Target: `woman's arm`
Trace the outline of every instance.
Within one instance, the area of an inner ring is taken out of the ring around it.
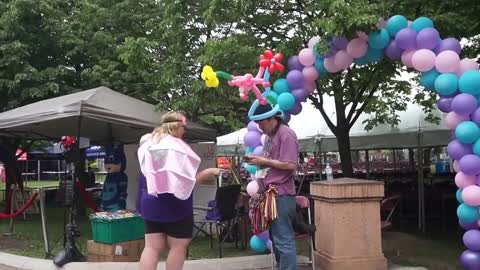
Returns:
[[[216,168],[207,168],[197,173],[196,178],[197,183],[199,184],[203,184],[207,182],[211,181],[211,179],[217,176],[221,173],[222,169]]]

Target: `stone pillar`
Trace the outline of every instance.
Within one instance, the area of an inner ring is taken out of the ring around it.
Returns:
[[[353,179],[349,178],[340,178],[333,181],[320,181],[311,183],[311,194],[314,201],[315,224],[317,229],[315,239],[315,260],[317,269],[328,270],[387,270],[387,261],[382,252],[381,231],[380,202],[384,195],[384,187],[383,182]]]

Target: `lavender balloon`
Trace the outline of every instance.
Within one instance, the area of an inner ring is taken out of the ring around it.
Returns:
[[[255,148],[256,147],[260,145],[261,145],[261,133],[256,131],[248,131],[244,136],[244,142],[246,146]]]
[[[289,85],[291,89],[302,88],[303,88],[304,84],[304,77],[302,72],[298,70],[293,70],[289,71],[286,77],[288,84]]]
[[[467,116],[473,113],[477,108],[477,100],[474,96],[469,94],[461,93],[454,97],[451,102],[451,109],[455,112],[460,115]]]
[[[414,29],[408,28],[404,28],[398,32],[395,38],[396,44],[398,47],[404,50],[411,49],[415,49],[416,47],[416,40],[417,34]]]
[[[452,98],[441,97],[437,102],[437,107],[438,105],[439,110],[445,113],[448,113],[452,111],[451,106]]]
[[[463,234],[463,241],[465,245],[469,250],[474,251],[480,251],[480,232],[479,230],[473,229],[474,230],[469,230]]]
[[[250,121],[247,126],[247,130],[250,131],[261,132],[259,128],[258,127],[257,123],[253,122],[255,121]]]
[[[469,250],[465,250],[462,254],[460,258],[460,261],[462,265],[465,270],[476,270],[480,269],[480,252],[471,251]]]
[[[461,52],[461,47],[460,43],[457,39],[453,38],[448,38],[441,40],[439,44],[435,49],[435,53],[438,54],[441,52],[449,50],[456,52],[458,54],[462,53]]]
[[[289,57],[287,67],[288,65],[288,70],[300,70],[300,72],[303,68],[303,66],[299,61],[299,57],[296,55]]]
[[[418,50],[419,49],[427,49],[432,50],[436,47],[437,47],[441,40],[438,32],[436,29],[429,27],[430,28],[425,28],[419,32],[416,38],[416,42]]]
[[[449,143],[447,147],[447,151],[450,157],[455,160],[459,160],[466,155],[471,154],[473,153],[472,146],[471,144],[464,144],[457,140],[454,140]]]
[[[480,174],[480,157],[477,156],[472,154],[468,154],[464,156],[459,160],[459,162],[460,170],[464,173],[468,175],[475,175]]]
[[[480,125],[480,108],[478,108],[472,113],[471,117],[473,122],[474,122],[478,125]]]
[[[296,102],[302,102],[306,101],[306,100],[308,96],[308,92],[303,88],[298,88],[300,89],[295,89],[291,92],[294,97]]]
[[[348,39],[346,37],[340,36],[336,36],[332,38],[332,43],[335,48],[339,50],[345,50],[348,44]]]
[[[397,44],[395,40],[392,40],[385,50],[385,54],[388,58],[392,60],[396,60],[400,59],[402,54],[404,50],[400,49],[397,45]]]

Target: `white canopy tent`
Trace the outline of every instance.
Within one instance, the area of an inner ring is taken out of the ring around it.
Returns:
[[[414,104],[409,104],[407,110],[403,112],[398,112],[400,122],[398,126],[380,125],[375,127],[370,131],[365,131],[365,124],[362,122],[372,116],[365,114],[361,115],[352,128],[350,134],[351,150],[357,150],[408,148],[442,146],[447,144],[451,139],[451,132],[445,125],[444,117],[440,111],[436,110],[434,113],[441,118],[440,124],[429,123],[425,119],[426,114],[422,110],[421,106]],[[300,114],[292,117],[289,125],[297,134],[300,146],[300,151],[307,152],[334,152],[338,150],[337,142],[336,138],[329,129],[325,121],[318,110],[310,104],[306,104]],[[220,155],[229,155],[242,154],[244,150],[243,137],[247,131],[245,127],[239,130],[223,136],[217,137],[217,153]],[[334,124],[336,124],[336,120],[333,102],[328,102],[330,97],[325,97],[326,103],[325,109]],[[421,132],[420,143],[418,138]]]

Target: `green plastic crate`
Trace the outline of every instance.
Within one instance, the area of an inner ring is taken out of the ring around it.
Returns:
[[[125,218],[115,219],[91,218],[92,230],[92,237],[95,242],[104,243],[110,244],[115,243],[128,241],[142,239],[144,238],[144,223],[143,219],[139,216]]]

